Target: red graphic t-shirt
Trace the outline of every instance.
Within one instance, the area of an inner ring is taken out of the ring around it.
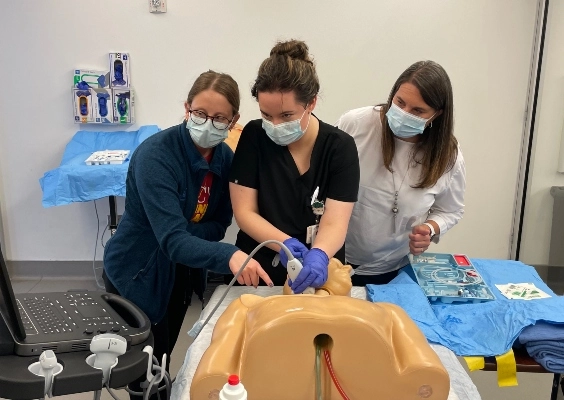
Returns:
[[[199,193],[197,205],[193,215],[190,222],[199,222],[203,217],[208,207],[211,190],[213,175],[211,171],[208,171],[203,180],[201,188]],[[209,163],[211,160],[213,154],[212,152],[209,156],[205,157],[206,161]]]

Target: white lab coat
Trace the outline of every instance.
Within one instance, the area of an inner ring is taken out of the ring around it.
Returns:
[[[338,120],[337,126],[354,138],[359,154],[361,173],[358,200],[355,204],[349,224],[346,240],[346,258],[348,262],[359,266],[354,273],[361,275],[375,275],[393,271],[406,265],[409,251],[409,236],[413,226],[428,220],[434,220],[440,227],[440,234],[434,237],[435,242],[462,218],[464,210],[465,174],[465,164],[460,148],[453,168],[445,173],[433,187],[420,189],[411,188],[420,180],[421,166],[414,163],[408,168],[408,163],[415,144],[395,138],[395,154],[392,166],[394,172],[395,188],[391,173],[384,166],[381,148],[381,138],[382,130],[379,107],[370,106],[348,111]],[[398,196],[398,212],[395,219],[393,211],[395,191],[399,191]]]

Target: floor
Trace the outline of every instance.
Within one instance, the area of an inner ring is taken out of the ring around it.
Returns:
[[[552,374],[536,374],[518,373],[518,379],[519,384],[517,387],[501,388],[497,386],[496,372],[488,372],[478,371],[469,373],[484,400],[549,400],[552,380]],[[100,290],[93,279],[52,279],[43,278],[39,279],[14,279],[12,283],[16,293],[35,293],[61,291],[71,289]],[[201,309],[201,304],[195,296],[192,303],[185,317],[181,335],[172,354],[170,372],[174,377],[182,365],[186,351],[191,343],[191,339],[186,333],[192,326],[199,316]],[[94,398],[92,393],[81,393],[72,395],[57,397],[62,400],[86,400]],[[114,392],[120,399],[125,400],[129,398],[125,390],[118,390]],[[113,400],[105,390],[102,394],[102,400]],[[465,361],[461,357],[460,362],[465,366]],[[564,399],[564,395],[560,394],[558,399]]]

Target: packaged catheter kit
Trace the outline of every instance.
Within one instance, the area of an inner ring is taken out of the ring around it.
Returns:
[[[411,271],[407,270],[421,287],[431,303],[441,303],[465,302],[478,303],[496,299],[492,292],[466,255],[452,254],[424,253],[418,256],[413,256],[411,263]]]

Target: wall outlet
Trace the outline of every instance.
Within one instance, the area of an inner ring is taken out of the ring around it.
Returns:
[[[117,217],[117,223],[118,225],[120,221],[122,217],[123,216],[118,214]],[[110,218],[111,218],[109,214],[107,217],[107,225],[109,228],[110,224]]]
[[[149,0],[149,8],[151,13],[165,13],[167,12],[166,1],[168,0]]]

